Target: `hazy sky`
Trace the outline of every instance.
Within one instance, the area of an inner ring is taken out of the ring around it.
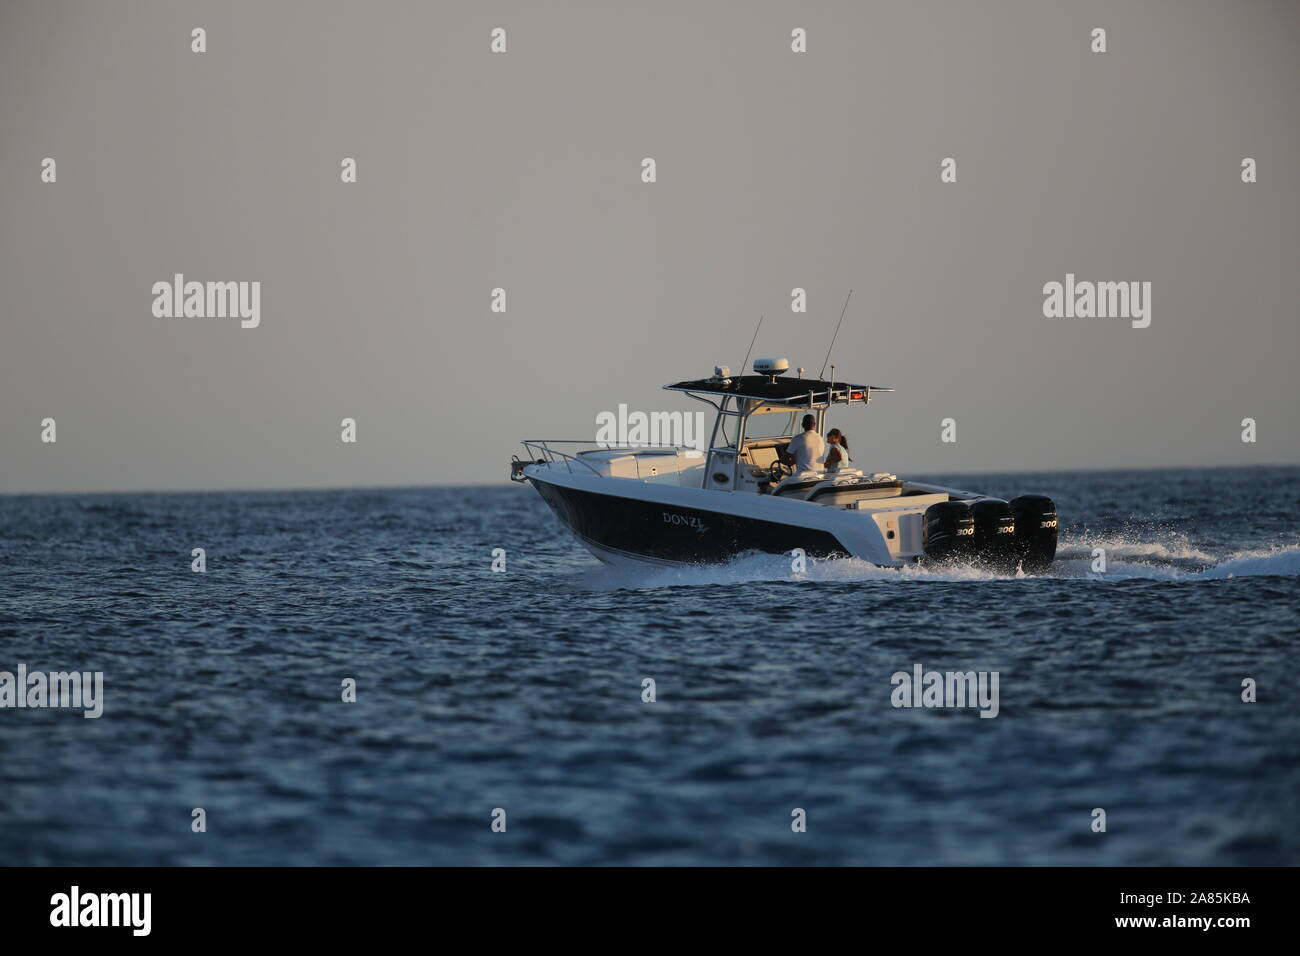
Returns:
[[[840,375],[900,389],[838,418],[862,467],[899,472],[1102,468],[1300,462],[1296,362],[1300,354],[1300,3],[1280,2],[748,2],[5,2],[0,8],[0,492],[505,482],[518,437],[593,438],[599,411],[695,409],[660,385],[740,363],[760,312],[768,315],[754,353],[819,368],[847,289],[856,290],[834,356]],[[1043,286],[1070,273],[1082,280],[1151,282],[1151,323],[1043,317]],[[152,286],[180,272],[189,280],[261,282],[260,326],[244,330],[237,318],[155,318]],[[792,288],[807,289],[808,314],[791,314]],[[342,418],[357,420],[357,444],[340,441]],[[342,158],[357,159],[357,183],[341,182]],[[957,419],[957,442],[939,441],[943,418]],[[506,29],[507,53],[490,52],[493,27]],[[1242,158],[1257,160],[1258,182],[1241,182]],[[1258,442],[1240,441],[1244,417],[1257,419]],[[657,160],[657,183],[641,182],[642,158]],[[792,29],[806,29],[808,53],[791,52]],[[1107,52],[1091,53],[1092,28],[1105,27]],[[191,52],[192,28],[207,30],[207,52]],[[939,181],[943,158],[956,159],[956,183]],[[506,289],[507,313],[489,310],[495,287]],[[57,420],[57,442],[42,443],[42,419]],[[41,182],[44,158],[56,160],[56,183]]]

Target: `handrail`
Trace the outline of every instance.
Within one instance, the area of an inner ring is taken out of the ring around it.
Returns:
[[[581,440],[548,440],[535,439],[531,440],[524,440],[520,443],[531,452],[541,454],[546,461],[553,464],[557,462],[557,458],[565,460],[567,472],[572,473],[571,462],[579,462],[598,477],[603,477],[598,470],[575,455],[570,455],[563,451],[550,448],[550,444],[592,444]]]

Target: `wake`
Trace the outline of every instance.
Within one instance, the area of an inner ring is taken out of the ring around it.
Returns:
[[[747,554],[724,564],[663,568],[595,568],[581,577],[580,587],[595,590],[607,590],[720,585],[788,581],[829,582],[877,581],[966,582],[1026,579],[1054,579],[1111,582],[1141,579],[1168,582],[1207,581],[1256,576],[1300,577],[1300,545],[1240,550],[1217,556],[1191,545],[1186,539],[1171,534],[1162,541],[1138,541],[1127,538],[1086,537],[1062,540],[1053,567],[1041,575],[995,572],[976,564],[935,567],[882,568],[855,558],[807,559],[805,571],[794,573],[787,555]],[[1100,566],[1098,551],[1104,554],[1104,571],[1093,570]]]

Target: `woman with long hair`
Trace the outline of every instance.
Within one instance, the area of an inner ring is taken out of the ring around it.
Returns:
[[[833,428],[826,434],[826,441],[828,445],[824,466],[825,472],[836,472],[848,469],[850,460],[849,447],[846,436],[837,428]]]

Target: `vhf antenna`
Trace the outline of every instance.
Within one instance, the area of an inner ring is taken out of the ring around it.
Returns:
[[[826,358],[820,371],[818,377],[820,379],[824,373],[832,351],[836,339],[844,318],[853,290],[851,288],[846,299],[829,348]]]
[[[748,359],[750,355],[765,316],[760,314],[760,319],[757,325],[748,350],[744,359],[740,367],[739,374],[744,375],[747,368]]]

